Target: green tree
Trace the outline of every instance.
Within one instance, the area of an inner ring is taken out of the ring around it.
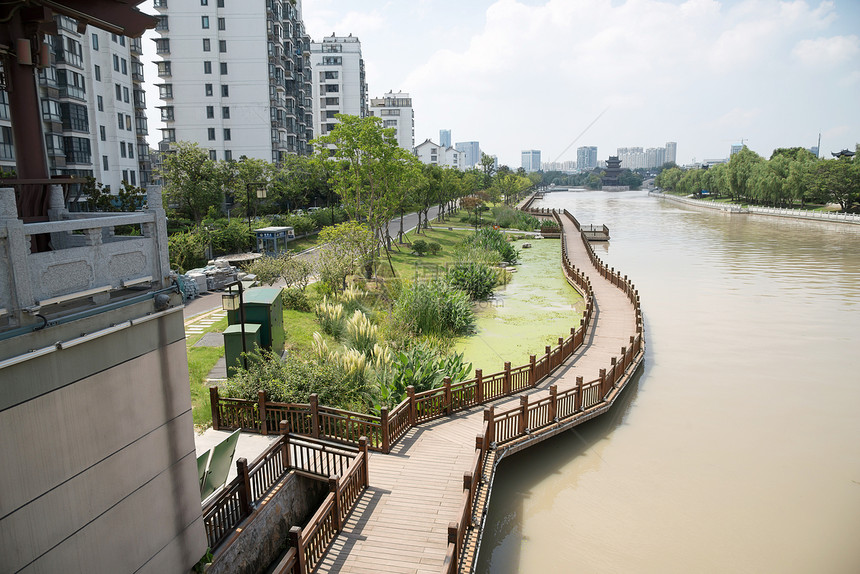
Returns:
[[[748,199],[752,197],[751,179],[753,175],[755,165],[765,160],[745,146],[742,150],[732,155],[728,165],[728,172],[729,192],[733,200]]]
[[[359,266],[367,271],[371,263],[376,242],[376,238],[367,225],[354,221],[351,221],[324,228],[319,234],[320,240],[326,244],[319,251],[317,262],[317,269],[321,282],[328,286],[334,293],[346,288],[346,279]]]
[[[163,154],[161,167],[158,172],[163,179],[163,191],[166,207],[192,220],[198,226],[211,207],[220,208],[223,199],[222,180],[215,162],[210,159],[207,152],[194,143],[178,142],[170,151]]]
[[[833,203],[838,203],[843,211],[850,209],[855,202],[860,201],[860,163],[844,158],[818,161],[810,171],[810,186],[820,198]]]

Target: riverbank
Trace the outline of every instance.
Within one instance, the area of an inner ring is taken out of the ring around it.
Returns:
[[[712,209],[734,214],[749,214],[827,222],[834,223],[846,223],[860,225],[860,214],[835,213],[807,210],[798,210],[752,206],[744,206],[728,203],[720,203],[710,200],[705,200],[681,197],[660,192],[649,191],[649,196],[697,207]]]

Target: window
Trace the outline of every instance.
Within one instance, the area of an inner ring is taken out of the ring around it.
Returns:
[[[339,85],[333,84],[329,84],[325,86],[325,92],[328,93],[335,93],[339,92]]]
[[[123,114],[121,113],[117,113],[118,129],[122,130],[124,126]]]
[[[384,120],[383,125],[386,128],[393,127],[397,127],[399,121],[395,120]]]
[[[221,85],[221,96],[224,97],[229,97],[229,89],[228,85]]]
[[[156,16],[157,22],[155,28],[156,31],[169,30],[168,23],[168,18],[165,14],[160,16]]]
[[[59,102],[48,100],[42,100],[42,116],[45,120],[58,122],[62,120],[62,113]],[[6,92],[0,92],[0,98],[3,102],[3,110],[0,116],[3,119],[9,120],[8,104],[6,103]]]
[[[218,23],[218,30],[223,32],[226,28],[226,23],[225,18],[221,17],[219,17],[217,21]]]
[[[230,150],[226,150],[224,151],[225,161],[232,161],[232,151]]]
[[[159,88],[159,97],[162,99],[173,99],[172,84],[163,84],[158,86]]]
[[[220,65],[220,74],[225,76],[228,72],[227,63],[225,62],[221,62]]]
[[[123,87],[123,100],[126,104],[130,102],[130,93],[128,87]]]
[[[130,175],[131,183],[132,185],[136,185],[136,172],[133,170],[131,170],[129,174]]]
[[[120,142],[120,155],[121,159],[126,157],[126,146],[125,142]]]
[[[339,97],[326,97],[325,100],[325,105],[339,105]]]
[[[120,67],[119,62],[119,56],[115,54],[111,57],[113,57],[113,70],[119,72]]]
[[[94,67],[94,77],[96,81],[101,81],[101,75],[100,66],[96,65]]]
[[[98,111],[103,112],[104,110],[103,98],[100,94],[97,97],[97,107]]]
[[[171,77],[172,73],[171,72],[171,61],[159,61],[161,62],[156,62],[158,70],[158,77]]]
[[[212,69],[211,62],[212,61],[205,61],[203,62],[204,66],[204,74],[211,74]]]
[[[340,44],[330,43],[324,43],[322,47],[322,53],[342,53],[342,47]]]
[[[64,129],[85,132],[89,132],[87,111],[86,106],[65,102],[60,104],[60,112]]]
[[[121,85],[119,84],[115,84],[115,98],[117,101],[121,101],[122,97]]]
[[[71,137],[63,137],[63,145],[67,163],[82,164],[90,164],[92,160],[90,142],[89,138]]]
[[[97,33],[93,33],[91,36],[91,42],[92,48],[95,52],[99,50],[99,38]]]
[[[231,140],[231,129],[226,127],[223,131],[223,138],[226,142]]]
[[[100,125],[99,128],[100,140],[102,141],[106,141],[106,128],[104,125]]]
[[[211,48],[211,43],[209,38],[204,38],[203,40],[202,38],[203,46],[203,51],[205,52],[209,52]]]
[[[230,108],[226,106],[222,108],[222,118],[225,119],[229,119],[230,117]]]
[[[326,72],[322,72],[324,79],[338,79],[339,73],[338,71],[324,71]]]
[[[208,105],[210,106],[206,106],[206,115],[207,119],[213,119],[214,117],[214,106]]]
[[[219,52],[222,53],[226,53],[227,51],[227,41],[225,40],[219,40]]]
[[[217,7],[220,8],[224,8],[224,0],[217,0]]]
[[[205,84],[205,95],[208,96],[212,96],[213,94],[213,84],[209,83]]]
[[[165,106],[160,109],[161,113],[161,121],[174,121],[174,110],[173,106]]]
[[[201,16],[201,25],[203,29],[209,29],[209,16],[205,15]]]
[[[323,57],[322,62],[323,65],[341,65],[342,61],[342,57],[338,56],[336,57],[330,56],[326,56],[328,57]]]
[[[122,171],[122,181],[125,182],[128,180],[128,173],[126,169],[125,169],[123,170]]]
[[[155,40],[156,44],[156,52],[159,54],[169,53],[170,49],[169,38],[160,38]]]
[[[208,6],[208,0],[200,0],[201,7],[202,6]]]
[[[123,36],[119,36],[118,38],[120,46],[125,46],[125,37]]]
[[[160,131],[162,131],[163,141],[168,142],[176,142],[175,129],[173,128],[164,128]]]
[[[126,59],[122,58],[121,59],[120,61],[121,65],[121,73],[124,75],[128,75],[128,64]]]
[[[125,116],[125,121],[126,127],[124,128],[128,131],[132,131],[132,125],[131,116],[127,114]]]
[[[209,159],[213,161],[216,161],[217,159],[217,154],[216,150],[212,149],[214,150],[209,150]]]
[[[109,163],[108,156],[103,154],[102,159],[103,168],[105,171],[109,170]]]
[[[129,159],[130,158],[134,158],[134,154],[133,149],[134,147],[131,141],[127,145],[127,150]]]
[[[70,70],[56,69],[57,84],[60,90],[60,95],[63,96],[84,100],[86,99],[85,81],[82,75]]]
[[[207,128],[208,140],[212,141],[215,140],[215,128]]]

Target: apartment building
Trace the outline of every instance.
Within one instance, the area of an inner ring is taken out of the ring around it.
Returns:
[[[541,154],[540,150],[523,150],[521,153],[521,166],[527,173],[536,172],[541,169]]]
[[[414,153],[422,163],[429,165],[436,165],[461,170],[465,170],[465,152],[457,150],[453,147],[434,143],[428,139],[414,148]]]
[[[372,98],[370,104],[370,116],[381,117],[384,128],[394,128],[398,146],[412,153],[415,146],[414,139],[414,112],[412,106],[412,100],[409,93],[397,92],[387,92],[382,98]]]
[[[310,40],[302,22],[300,0],[268,0],[264,2],[244,2],[232,0],[154,0],[158,16],[156,51],[161,60],[157,62],[161,119],[165,124],[159,146],[160,151],[168,151],[172,142],[191,141],[209,150],[210,158],[220,160],[237,160],[242,156],[276,162],[282,161],[289,154],[307,154],[313,134]]]
[[[577,157],[576,164],[578,169],[582,171],[593,169],[598,166],[597,151],[597,146],[583,146],[578,148],[577,149]]]
[[[468,168],[472,167],[480,163],[481,159],[481,153],[480,146],[478,141],[469,141],[465,142],[457,142],[454,148],[465,153],[465,167]]]
[[[80,30],[78,20],[62,15],[55,15],[56,33],[44,37],[47,50],[45,65],[38,72],[38,94],[49,173],[56,176],[93,177],[116,193],[124,181],[136,186],[145,186],[150,182],[151,170],[146,139],[148,128],[145,113],[146,103],[142,84],[144,80],[140,40],[129,38],[86,25]],[[8,172],[16,168],[8,94],[0,89],[0,168]],[[73,189],[72,200],[79,198]]]
[[[364,62],[359,39],[350,35],[345,38],[333,35],[318,42],[310,42],[310,60],[312,72],[313,116],[313,132],[316,136],[328,134],[337,122],[335,114],[346,114],[361,117],[367,117],[367,89]]]

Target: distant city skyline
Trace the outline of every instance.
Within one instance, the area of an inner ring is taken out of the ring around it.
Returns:
[[[463,3],[445,0],[399,3],[368,0],[359,4],[342,0],[303,0],[302,13],[311,38],[352,33],[361,37],[371,94],[391,90],[409,91],[414,99],[416,141],[438,138],[439,129],[450,129],[460,140],[479,140],[486,153],[498,155],[501,164],[518,167],[521,149],[541,149],[543,162],[575,160],[577,146],[598,146],[602,160],[621,146],[661,147],[668,141],[678,142],[677,164],[730,155],[731,145],[743,139],[749,148],[768,158],[775,147],[815,147],[820,131],[822,156],[846,147],[852,149],[860,139],[860,73],[856,63],[860,57],[860,3],[803,1],[788,3],[752,0],[657,0],[645,2],[506,0]],[[511,69],[524,69],[536,80],[552,78],[554,98],[542,93],[539,81],[511,90]]]

